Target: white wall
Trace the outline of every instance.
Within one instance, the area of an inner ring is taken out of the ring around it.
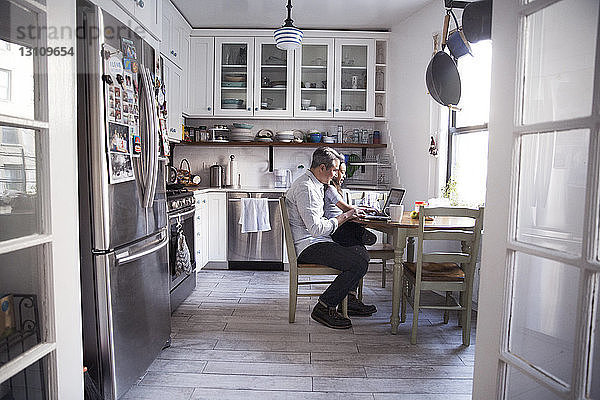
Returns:
[[[441,1],[435,0],[393,27],[392,27],[389,44],[390,61],[388,65],[389,71],[390,92],[389,105],[390,114],[389,129],[390,133],[389,144],[393,152],[399,174],[394,182],[407,189],[404,202],[409,210],[416,201],[425,200],[436,195],[438,184],[438,162],[444,162],[443,156],[436,159],[429,155],[430,135],[435,134],[439,118],[439,106],[430,99],[425,82],[425,73],[433,51],[432,33],[441,31],[445,10]]]

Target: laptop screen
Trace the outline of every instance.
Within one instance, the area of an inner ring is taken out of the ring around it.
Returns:
[[[391,188],[390,191],[384,207],[384,210],[388,210],[386,209],[391,205],[400,205],[402,202],[403,198],[405,194],[405,189],[401,188]]]

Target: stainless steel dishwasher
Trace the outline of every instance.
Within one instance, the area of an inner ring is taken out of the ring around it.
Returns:
[[[279,200],[282,193],[268,192],[229,192],[227,196],[228,230],[228,263],[229,269],[242,270],[283,270],[283,233]],[[242,233],[239,222],[241,214],[243,198],[267,198],[269,206],[269,219],[271,227],[270,231],[246,233]]]

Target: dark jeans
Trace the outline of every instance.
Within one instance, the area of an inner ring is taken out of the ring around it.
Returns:
[[[335,242],[345,247],[359,245],[363,245],[363,236],[365,232],[365,228],[361,225],[355,222],[346,222],[338,227],[331,237]]]
[[[334,242],[322,242],[311,245],[304,250],[298,258],[298,263],[309,263],[325,265],[342,271],[320,297],[320,301],[331,307],[337,306],[348,295],[349,291],[356,290],[358,284],[360,280],[367,272],[369,260],[370,259],[367,251],[363,245],[358,245],[346,247]]]

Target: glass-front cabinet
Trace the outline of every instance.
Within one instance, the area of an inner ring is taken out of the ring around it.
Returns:
[[[375,87],[374,83],[375,49],[375,39],[335,39],[335,77],[334,116],[346,118],[373,118],[375,114]]]
[[[254,46],[254,38],[238,37],[221,38],[217,37],[215,41],[215,89],[214,93],[215,109],[214,115],[225,116],[253,116],[253,100]]]
[[[255,70],[254,93],[254,116],[293,116],[293,81],[294,76],[293,63],[294,61],[293,52],[288,52],[277,48],[273,39],[269,37],[257,37],[255,40]]]
[[[313,38],[305,38],[300,49],[296,49],[295,77],[294,115],[305,117],[333,117],[334,60],[334,39],[330,38],[317,39]]]

